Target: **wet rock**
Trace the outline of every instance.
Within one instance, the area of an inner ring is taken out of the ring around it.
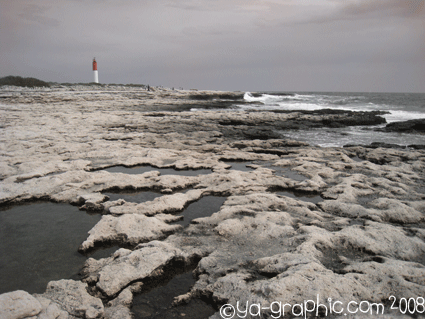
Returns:
[[[407,147],[401,145],[388,143],[380,142],[374,142],[368,145],[364,145],[348,144],[344,145],[344,147],[354,147],[359,146],[367,148],[374,148],[372,149],[381,148],[389,148],[402,149]]]
[[[425,145],[421,144],[410,144],[406,147],[419,150],[425,150]]]
[[[248,138],[254,140],[260,140],[277,139],[281,138],[281,135],[275,132],[268,127],[258,127],[254,128],[251,128],[243,131],[243,134]]]
[[[257,139],[255,140],[243,140],[235,142],[230,144],[230,146],[238,149],[242,149],[245,151],[252,151],[256,153],[270,154],[281,155],[285,155],[289,154],[288,147],[295,147],[308,146],[308,144],[304,142],[291,140],[281,139],[271,139],[263,140]]]
[[[26,292],[21,290],[5,293],[0,295],[0,318],[7,319],[17,319],[29,317],[36,316],[42,311],[42,306],[38,300]]]
[[[381,124],[386,122],[385,118],[381,117],[382,112],[357,112],[341,110],[321,109],[323,110],[305,111],[300,111],[300,113],[307,115],[312,115],[306,120],[300,119],[295,122],[302,127],[306,128],[315,127],[343,127],[347,126],[370,125],[376,125]]]
[[[385,128],[383,130],[391,132],[420,132],[424,133],[425,131],[425,119],[415,119],[413,120],[394,122],[387,124]]]
[[[124,205],[127,202],[123,199],[119,199],[114,201],[109,201],[102,203],[103,210],[105,214],[110,214],[110,210],[109,210],[111,207]]]
[[[109,197],[100,193],[94,193],[96,194],[92,194],[80,195],[75,202],[79,205],[84,205],[79,208],[81,209],[91,211],[102,211],[105,207],[101,204],[109,199]]]

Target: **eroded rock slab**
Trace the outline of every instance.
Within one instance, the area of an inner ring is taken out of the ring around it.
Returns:
[[[170,234],[180,229],[181,225],[169,225],[163,220],[171,221],[179,219],[165,216],[155,217],[150,217],[140,214],[128,214],[123,216],[115,217],[106,214],[89,232],[89,237],[81,245],[79,249],[82,251],[86,251],[95,247],[95,245],[100,246],[101,243],[117,243],[135,246],[140,243],[146,242],[151,240],[163,238],[166,234]]]
[[[42,307],[39,301],[28,293],[24,291],[15,291],[7,293],[0,295],[0,318],[7,319],[11,319],[24,318],[29,317],[36,316],[42,311]]]
[[[113,256],[105,260],[101,260],[97,261],[93,259],[89,259],[83,272],[89,281],[96,280],[96,287],[106,296],[111,297],[116,295],[133,282],[140,281],[147,277],[158,275],[156,272],[160,272],[162,268],[166,266],[175,259],[181,259],[182,261],[189,260],[191,256],[171,244],[157,241],[151,241],[150,243],[141,245],[133,251],[122,249],[118,250]]]
[[[87,284],[78,281],[70,280],[61,280],[59,281],[53,281],[48,284],[45,292],[42,297],[52,300],[58,304],[71,315],[76,317],[89,319],[102,318],[104,311],[104,307],[100,299],[94,297],[88,294],[87,289]]]

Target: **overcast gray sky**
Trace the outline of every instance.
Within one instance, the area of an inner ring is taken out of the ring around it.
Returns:
[[[93,78],[91,64],[94,56],[98,62],[99,82],[104,83],[134,83],[188,88],[253,91],[326,91],[425,92],[425,0],[176,0],[0,0],[0,76],[17,75],[58,82],[91,82]]]

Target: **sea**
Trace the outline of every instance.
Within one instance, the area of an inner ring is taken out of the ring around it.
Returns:
[[[302,110],[310,110],[331,109],[357,111],[384,111],[389,113],[382,115],[388,123],[399,121],[405,121],[413,119],[425,118],[425,93],[362,93],[302,92],[245,92],[241,100],[236,100],[225,109],[230,111],[241,110],[253,110],[268,111],[291,110],[295,111]],[[405,147],[414,144],[425,145],[425,135],[421,134],[381,132],[375,130],[386,126],[386,124],[370,126],[353,126],[341,128],[321,128],[301,130],[290,130],[278,131],[283,137],[306,142],[312,145],[324,147],[342,147],[349,144],[362,145],[369,145],[374,142],[399,145]]]

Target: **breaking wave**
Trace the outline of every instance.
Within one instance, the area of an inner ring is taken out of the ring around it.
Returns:
[[[304,96],[296,94],[286,94],[282,95],[282,94],[277,95],[269,94],[253,94],[250,92],[245,92],[244,96],[243,97],[244,101],[249,102],[259,102],[265,104],[273,103],[290,100],[305,100]]]

